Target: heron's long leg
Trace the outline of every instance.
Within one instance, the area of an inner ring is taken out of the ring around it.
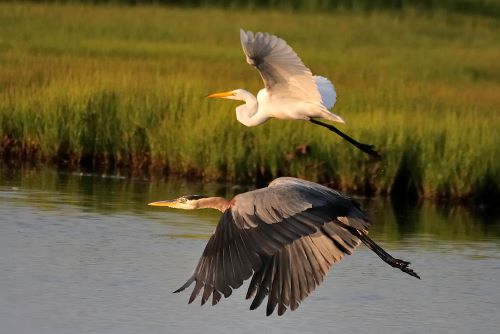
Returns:
[[[368,236],[365,232],[360,231],[353,227],[349,225],[343,223],[337,220],[336,222],[361,240],[366,246],[374,252],[385,262],[395,268],[397,268],[406,273],[416,278],[420,279],[420,276],[410,268],[409,269],[410,262],[395,258],[386,252],[383,248],[378,245],[371,239]]]
[[[410,275],[419,279],[421,277],[410,268],[408,267],[410,263],[406,261],[392,257],[391,255],[386,252],[365,234],[360,231],[358,236],[365,245],[377,254],[380,258],[393,267],[397,268]]]
[[[381,160],[381,157],[379,153],[375,150],[375,146],[373,145],[366,144],[360,143],[344,133],[334,126],[332,125],[321,122],[315,119],[310,119],[309,121],[313,123],[324,127],[337,134],[350,143],[362,151],[368,154],[378,160]]]

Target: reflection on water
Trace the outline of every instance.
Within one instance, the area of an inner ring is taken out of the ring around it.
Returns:
[[[494,333],[499,328],[500,290],[498,284],[500,269],[500,218],[481,215],[462,207],[437,208],[427,203],[412,207],[393,207],[385,200],[364,201],[363,205],[376,222],[371,232],[373,238],[395,255],[411,261],[424,280],[417,281],[387,266],[366,248],[361,248],[334,268],[325,281],[296,312],[289,312],[283,317],[265,317],[263,310],[248,311],[249,303],[244,300],[244,288],[237,290],[231,298],[214,307],[186,305],[189,293],[171,294],[191,273],[219,216],[217,212],[206,210],[187,212],[148,207],[146,203],[190,193],[231,197],[237,190],[216,184],[203,185],[175,179],[156,181],[61,173],[52,170],[19,172],[0,168],[0,312],[1,333],[63,333],[96,332],[100,333],[249,332],[296,333],[328,331],[383,333],[438,333],[461,332]]]

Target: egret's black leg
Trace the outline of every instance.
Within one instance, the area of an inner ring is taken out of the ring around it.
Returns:
[[[380,154],[376,151],[375,150],[375,146],[366,144],[360,143],[344,133],[334,126],[332,125],[321,122],[315,119],[310,119],[309,121],[313,123],[324,127],[337,134],[350,143],[362,151],[377,159],[377,160],[381,160],[381,158]]]

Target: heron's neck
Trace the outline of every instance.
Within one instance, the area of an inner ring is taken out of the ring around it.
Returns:
[[[195,209],[206,209],[204,208],[216,209],[222,212],[224,212],[230,205],[230,201],[224,198],[220,197],[210,197],[206,198],[203,198],[198,200],[195,205]]]
[[[249,92],[243,91],[241,100],[246,102],[242,105],[241,105],[236,108],[236,116],[238,121],[248,127],[256,126],[265,122],[269,117],[260,112],[259,111],[257,98]]]

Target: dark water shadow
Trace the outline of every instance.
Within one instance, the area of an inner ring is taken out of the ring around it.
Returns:
[[[40,210],[50,210],[63,211],[67,205],[85,211],[89,211],[105,214],[135,214],[142,215],[155,214],[161,217],[162,211],[152,209],[146,204],[153,201],[173,198],[187,194],[203,194],[211,196],[223,196],[229,198],[240,192],[252,190],[248,187],[213,183],[194,182],[181,178],[172,177],[160,179],[132,178],[121,175],[101,175],[78,173],[66,173],[47,168],[43,169],[15,169],[0,167],[0,190],[22,192],[9,199],[23,205],[33,206]],[[404,202],[400,200],[377,198],[363,201],[363,206],[375,222],[371,233],[387,240],[397,241],[412,237],[428,235],[435,239],[453,241],[500,240],[500,216],[490,214],[473,207],[441,205],[424,201]],[[187,213],[175,211],[179,215],[189,215],[193,217],[209,217],[209,221],[215,224],[218,219],[218,213],[206,210]],[[192,224],[199,224],[201,220],[193,220]]]

